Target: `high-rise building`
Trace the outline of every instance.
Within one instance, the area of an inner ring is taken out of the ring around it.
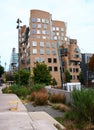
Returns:
[[[82,56],[81,69],[83,74],[84,82],[87,86],[88,85],[92,84],[92,82],[94,79],[94,72],[90,71],[88,65],[89,62],[91,57],[92,57],[93,54],[91,53],[83,53],[81,54]]]
[[[14,47],[12,50],[10,63],[9,68],[9,69],[11,72],[17,70],[18,66],[18,53],[16,53],[16,49]]]
[[[80,61],[80,58],[76,57],[78,55],[75,55],[75,58],[72,58],[73,55],[69,54],[67,58],[63,56],[63,58],[60,52],[60,46],[64,45],[68,46],[68,52],[66,53],[69,53],[73,51],[72,48],[75,49],[76,49],[76,47],[74,48],[74,44],[71,43],[69,39],[66,35],[66,23],[62,21],[60,21],[52,20],[52,15],[48,12],[43,11],[39,10],[31,10],[30,12],[29,29],[28,33],[26,33],[27,26],[23,26],[20,30],[20,67],[28,69],[32,72],[32,68],[33,68],[36,62],[45,62],[50,70],[53,77],[54,78],[55,78],[58,84],[58,86],[61,86],[62,82],[61,83],[62,77],[62,73],[64,73],[64,71],[60,71],[68,68],[65,68],[70,66],[69,65],[65,67],[63,69],[62,62],[63,64],[63,59],[67,59],[67,63],[65,64],[67,64],[71,63],[68,61],[75,61],[75,63],[77,59],[77,66]],[[75,68],[75,72],[74,75],[80,71]],[[76,42],[75,47],[76,45],[78,50],[77,42]],[[76,78],[73,80],[70,81],[77,81],[79,80],[75,80]],[[26,34],[28,35],[26,41]],[[69,44],[70,44],[70,46],[66,45]],[[66,51],[66,47],[65,49],[64,51]],[[73,44],[73,48],[72,46]],[[63,50],[63,48],[61,49]],[[77,50],[73,50],[75,51]],[[77,51],[76,53],[78,53]],[[69,70],[69,68],[67,69]],[[71,78],[73,79],[73,77]],[[71,57],[71,60],[70,59]]]

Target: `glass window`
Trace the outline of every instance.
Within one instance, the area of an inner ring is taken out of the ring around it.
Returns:
[[[54,40],[57,40],[57,36],[54,36]]]
[[[55,57],[53,60],[53,63],[57,63],[57,59]]]
[[[44,25],[44,29],[47,29],[47,25],[45,23]]]
[[[57,32],[56,35],[59,36],[59,32]]]
[[[45,23],[45,19],[42,19],[42,23]]]
[[[40,30],[37,30],[37,34],[40,34],[41,33]]]
[[[36,38],[40,38],[39,34],[38,36],[37,34]]]
[[[40,18],[37,18],[37,22],[40,22]]]
[[[44,54],[44,50],[42,49],[40,49],[40,54]]]
[[[46,47],[49,48],[50,47],[50,43],[46,43]]]
[[[58,71],[58,68],[56,67],[54,67],[54,71]]]
[[[55,31],[55,27],[53,27],[53,31]]]
[[[44,42],[40,42],[40,46],[43,47],[44,47]]]
[[[42,30],[42,34],[46,34],[45,30]]]
[[[32,34],[36,34],[36,30],[32,30]]]
[[[56,55],[56,50],[53,50],[52,53],[54,55]]]
[[[56,31],[59,31],[59,27],[56,27]]]
[[[33,54],[37,54],[37,49],[33,49]]]
[[[52,47],[55,48],[56,48],[56,43],[52,43]]]
[[[45,19],[45,23],[49,23],[49,20],[47,19]]]
[[[48,67],[49,71],[52,71],[52,66],[50,66]]]
[[[46,50],[46,54],[49,55],[50,54],[50,50]]]
[[[51,63],[52,61],[52,59],[50,58],[48,58],[48,63]]]
[[[37,46],[37,42],[36,41],[32,41],[32,46]]]
[[[32,24],[32,28],[36,28],[36,24]]]
[[[34,60],[34,62],[38,62],[39,61],[39,57],[35,57]]]
[[[64,31],[64,28],[61,28],[61,31]]]
[[[46,36],[41,37],[44,39],[46,39]]]
[[[42,56],[40,59],[40,62],[44,62],[44,58]]]
[[[61,36],[64,36],[64,33],[61,33]]]
[[[41,24],[39,24],[38,23],[37,28],[41,28]]]
[[[36,22],[36,18],[32,18],[32,22]]]

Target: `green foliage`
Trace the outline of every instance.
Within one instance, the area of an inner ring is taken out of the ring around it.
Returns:
[[[57,82],[55,78],[52,78],[51,82],[51,86],[52,84],[53,86],[57,85]]]
[[[14,84],[9,87],[6,87],[2,89],[2,92],[5,93],[10,93],[10,92],[15,94],[20,97],[27,97],[25,96],[30,95],[31,91],[31,89],[29,88],[24,87],[26,86],[20,86],[19,88],[17,84]]]
[[[94,90],[92,89],[82,89],[81,91],[79,90],[74,90],[72,93],[72,97],[73,101],[72,102],[73,110],[70,114],[69,112],[70,115],[69,116],[73,118],[74,118],[74,120],[80,123],[85,122],[87,122],[94,123]]]
[[[66,70],[65,73],[65,82],[70,82],[71,78],[71,76],[68,70]]]
[[[4,67],[0,65],[0,78],[4,72]]]
[[[23,85],[27,85],[29,80],[30,74],[30,72],[24,69],[21,69],[20,72],[20,84]],[[15,76],[16,83],[18,83],[18,75],[19,77],[18,72],[17,73],[16,71]]]
[[[49,85],[51,83],[51,79],[52,77],[48,68],[46,64],[44,63],[39,63],[37,62],[35,67],[33,69],[33,74],[32,78],[35,84],[36,83],[46,83],[44,84]]]
[[[79,81],[82,83],[80,84],[84,84],[84,76],[82,72],[80,72],[79,77]]]
[[[45,84],[34,84],[36,85],[32,86],[32,91],[38,91],[45,87]]]
[[[8,74],[10,73],[6,74],[6,81],[14,81],[14,75],[12,74]]]

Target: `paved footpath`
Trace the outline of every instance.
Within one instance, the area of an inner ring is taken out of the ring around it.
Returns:
[[[0,130],[45,130],[43,129],[48,130],[57,130],[57,128],[53,125],[55,124],[59,124],[60,126],[60,123],[59,123],[53,118],[48,114],[45,112],[30,112],[30,114],[22,103],[20,99],[14,94],[2,94],[2,88],[5,86],[0,87]],[[11,111],[10,109],[16,106],[12,106],[16,104],[11,104],[16,101],[18,102],[18,106],[16,111],[15,109],[13,112],[13,108]],[[61,125],[62,130],[65,130],[65,128]]]

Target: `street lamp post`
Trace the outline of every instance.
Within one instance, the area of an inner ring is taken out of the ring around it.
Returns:
[[[18,26],[17,24],[18,34],[18,87],[20,87],[20,38],[19,40],[20,34],[20,27],[21,29],[20,23],[22,23],[22,22],[18,17],[17,22]]]

